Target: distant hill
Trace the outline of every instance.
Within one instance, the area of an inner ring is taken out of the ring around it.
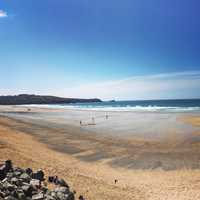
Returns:
[[[53,104],[70,103],[86,103],[97,102],[101,102],[101,100],[96,98],[90,99],[86,99],[68,98],[64,98],[52,96],[43,96],[37,95],[19,94],[21,95],[13,96],[0,96],[0,105],[15,105],[32,104]]]

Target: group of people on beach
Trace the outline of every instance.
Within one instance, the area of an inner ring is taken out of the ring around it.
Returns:
[[[92,122],[87,124],[88,125],[96,125],[95,120],[95,118],[93,116],[91,119]],[[80,126],[84,125],[83,124],[82,120],[80,120]],[[106,121],[108,119],[108,115],[107,114],[105,115]]]

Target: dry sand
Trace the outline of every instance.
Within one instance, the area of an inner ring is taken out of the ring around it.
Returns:
[[[89,200],[133,199],[164,200],[195,200],[200,199],[200,169],[199,165],[200,143],[198,139],[198,132],[194,132],[191,138],[187,140],[174,137],[168,138],[167,142],[150,140],[144,140],[140,138],[132,137],[127,137],[123,140],[119,138],[100,136],[91,133],[74,126],[60,127],[42,125],[34,122],[26,122],[5,117],[0,117],[0,158],[2,161],[6,159],[12,159],[16,165],[23,167],[43,168],[47,174],[53,175],[58,174],[66,179],[70,186],[77,191],[77,195],[82,194]],[[196,123],[200,118],[192,116],[184,119],[186,123],[192,124],[198,126]],[[118,183],[114,185],[114,179],[119,179]]]
[[[181,119],[186,123],[188,123],[194,126],[200,127],[200,117],[192,116],[188,116]]]

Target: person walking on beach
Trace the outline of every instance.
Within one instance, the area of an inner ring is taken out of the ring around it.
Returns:
[[[106,121],[108,119],[108,115],[106,113]]]
[[[82,126],[82,121],[80,119],[80,126]]]
[[[92,124],[95,125],[95,119],[96,118],[92,117]]]

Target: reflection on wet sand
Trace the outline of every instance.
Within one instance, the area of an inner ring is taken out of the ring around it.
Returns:
[[[168,137],[159,140],[156,138],[140,137],[140,135],[135,134],[122,137],[110,135],[102,135],[87,129],[82,128],[82,126],[66,125],[51,121],[27,119],[20,118],[15,116],[15,123],[9,124],[3,124],[12,128],[32,135],[42,142],[48,144],[52,149],[69,154],[73,154],[74,157],[86,162],[105,162],[114,168],[119,167],[134,169],[155,169],[159,168],[164,170],[187,169],[200,169],[199,159],[200,161],[200,135],[197,135],[198,129],[195,130],[195,134],[182,134],[169,133]],[[37,115],[37,113],[28,113],[32,116]],[[197,117],[192,119],[196,122]]]

